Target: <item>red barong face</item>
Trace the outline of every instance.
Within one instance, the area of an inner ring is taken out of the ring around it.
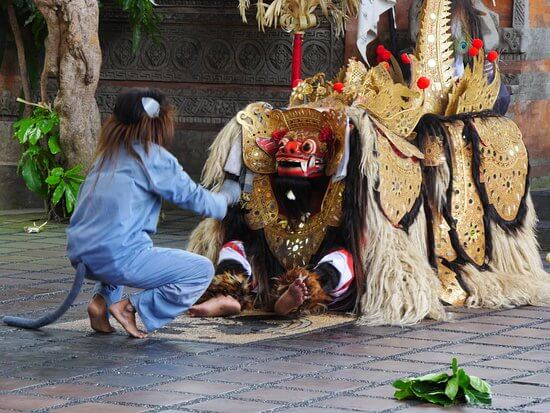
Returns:
[[[297,130],[289,131],[286,129],[280,129],[273,132],[271,139],[262,139],[258,141],[258,145],[265,151],[275,156],[277,175],[284,176],[311,178],[319,177],[324,175],[327,163],[332,154],[332,132],[327,125],[318,133],[312,131],[302,130]]]

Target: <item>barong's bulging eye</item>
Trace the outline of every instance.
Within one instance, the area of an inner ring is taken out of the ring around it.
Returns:
[[[306,154],[310,154],[315,152],[316,150],[316,145],[315,141],[314,141],[310,139],[306,140],[302,146],[302,151]]]

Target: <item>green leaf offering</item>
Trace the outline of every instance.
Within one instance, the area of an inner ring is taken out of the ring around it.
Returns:
[[[394,381],[393,386],[397,389],[393,395],[397,400],[410,399],[417,399],[444,406],[454,405],[460,403],[491,405],[491,387],[487,382],[475,376],[468,376],[463,369],[459,369],[457,359],[453,357],[451,365],[452,374],[442,373],[438,373],[430,374],[414,378],[404,378]]]

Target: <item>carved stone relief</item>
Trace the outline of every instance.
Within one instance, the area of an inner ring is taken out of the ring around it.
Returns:
[[[103,11],[100,33],[104,55],[101,77],[108,80],[141,81],[145,80],[154,81],[195,83],[276,85],[285,86],[289,84],[292,53],[292,35],[281,30],[266,29],[265,33],[259,32],[256,25],[252,23],[247,25],[241,22],[236,7],[228,7],[227,2],[193,1],[172,1],[177,7],[159,7],[164,19],[160,27],[162,36],[157,43],[146,38],[136,55],[132,54],[131,33],[127,24],[127,17],[106,5]],[[304,37],[303,53],[304,59],[304,76],[309,76],[321,71],[333,76],[343,64],[344,40],[335,36],[329,24],[325,22],[315,29],[307,32]]]

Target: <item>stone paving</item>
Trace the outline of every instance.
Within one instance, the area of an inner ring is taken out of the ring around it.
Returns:
[[[455,311],[455,322],[446,323],[427,321],[411,328],[347,326],[301,336],[244,345],[224,345],[160,339],[133,340],[120,335],[102,336],[86,331],[62,331],[46,328],[41,331],[26,331],[0,325],[0,411],[113,412],[177,412],[313,412],[392,411],[412,412],[428,410],[458,412],[517,411],[550,412],[550,308],[527,307],[500,311],[468,310]],[[37,315],[56,306],[63,298],[72,281],[73,271],[64,256],[65,240],[63,225],[48,224],[44,233],[28,235],[21,228],[41,219],[39,213],[0,216],[0,314]],[[412,402],[399,402],[393,399],[392,381],[401,377],[445,370],[454,355],[470,374],[486,378],[493,386],[493,405],[489,407],[467,407],[442,409]],[[181,213],[168,213],[155,240],[157,246],[182,247],[196,219]],[[83,318],[92,285],[88,283],[63,321]]]

